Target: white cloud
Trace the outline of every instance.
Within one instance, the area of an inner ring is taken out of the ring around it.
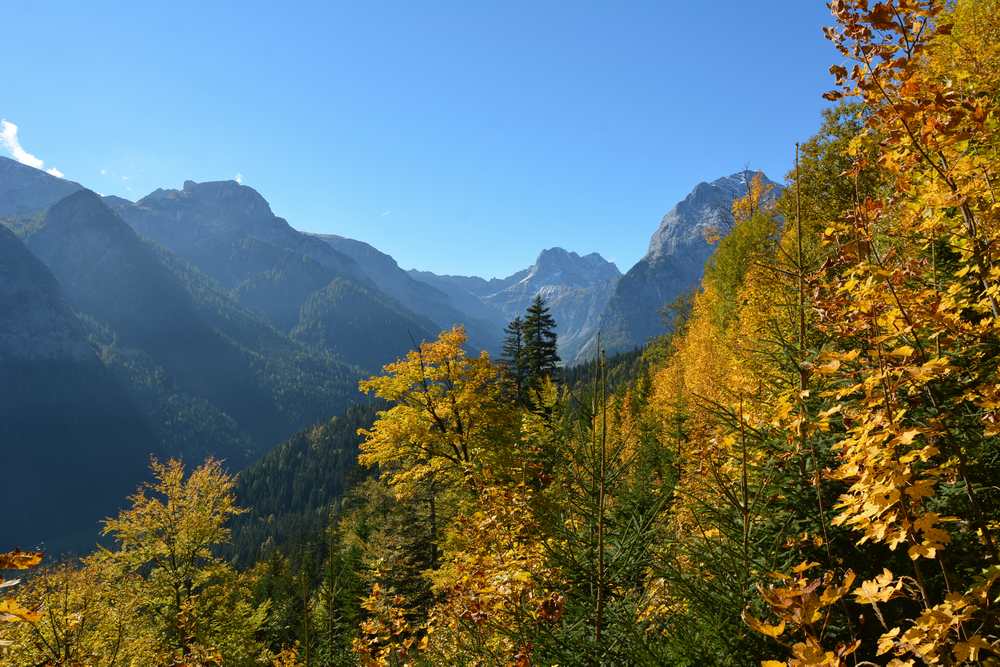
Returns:
[[[44,169],[44,161],[36,156],[25,150],[21,145],[18,136],[18,126],[12,122],[5,119],[0,119],[0,143],[9,153],[13,159],[22,164],[38,169]],[[65,175],[53,166],[46,171],[51,175],[61,178]]]
[[[236,182],[241,185],[242,185],[243,181],[243,176],[241,173],[237,173],[234,178],[235,182]]]
[[[102,168],[99,173],[103,176],[107,175],[107,170]]]

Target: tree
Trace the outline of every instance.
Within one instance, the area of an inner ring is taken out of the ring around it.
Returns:
[[[10,665],[92,665],[96,667],[129,664],[160,664],[168,660],[151,625],[139,621],[143,605],[138,586],[140,580],[136,575],[124,573],[106,558],[99,554],[78,563],[66,562],[39,572],[28,581],[21,594],[22,600],[40,612],[32,622],[20,625],[9,654]]]
[[[247,602],[250,592],[245,580],[214,552],[229,539],[227,520],[243,511],[236,506],[233,491],[234,479],[224,471],[220,462],[210,459],[187,475],[181,462],[173,459],[163,463],[154,459],[151,464],[154,482],[145,485],[130,498],[132,506],[105,522],[104,533],[115,538],[119,548],[101,553],[124,573],[138,577],[136,594],[141,602],[143,622],[151,623],[162,647],[172,653],[175,659],[186,663],[243,664],[261,656],[265,650],[254,637],[267,616],[267,604],[253,606]]]
[[[521,317],[517,317],[505,327],[505,336],[502,347],[501,363],[506,370],[507,376],[513,386],[513,394],[520,402],[524,401],[527,370],[524,343],[524,323]]]
[[[372,391],[380,398],[394,404],[392,408],[381,412],[373,427],[359,430],[364,439],[360,446],[359,463],[368,466],[377,466],[401,499],[417,491],[423,483],[442,488],[454,488],[472,480],[471,473],[498,449],[493,444],[502,441],[515,430],[515,421],[501,399],[498,369],[491,363],[485,351],[477,357],[469,357],[464,350],[466,335],[461,326],[441,333],[436,341],[423,343],[404,358],[385,366],[385,373],[360,382],[361,391]]]
[[[555,378],[560,360],[557,351],[556,323],[545,303],[544,299],[539,293],[528,308],[521,327],[523,344],[524,385],[537,394],[544,378]]]

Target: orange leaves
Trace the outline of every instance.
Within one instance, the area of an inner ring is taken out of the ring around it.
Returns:
[[[40,564],[44,554],[37,552],[28,552],[16,550],[11,552],[0,553],[0,570],[23,570],[33,568]]]
[[[353,639],[352,649],[365,667],[384,667],[411,664],[411,656],[426,647],[426,633],[418,644],[416,633],[407,619],[405,610],[406,600],[401,595],[389,594],[382,587],[376,580],[367,596],[362,601],[361,605],[370,617],[362,622],[359,635]],[[376,567],[376,577],[381,576]]]
[[[847,664],[846,657],[854,653],[859,646],[859,642],[838,645],[834,650],[828,650],[823,647],[826,620],[831,612],[831,607],[839,602],[849,591],[855,579],[854,571],[848,570],[838,583],[832,573],[826,572],[816,579],[805,574],[820,566],[814,562],[804,562],[793,568],[794,577],[774,572],[774,576],[786,582],[783,586],[760,588],[761,596],[779,620],[778,624],[771,625],[744,613],[743,618],[749,627],[757,632],[776,639],[782,636],[788,629],[802,635],[802,640],[792,644],[792,658],[786,663],[766,661],[762,664],[813,665],[828,665],[836,667]]]
[[[777,574],[787,583],[783,586],[761,587],[760,592],[763,599],[781,620],[778,626],[769,626],[759,622],[755,624],[761,628],[784,628],[785,622],[797,628],[808,628],[821,620],[829,607],[839,601],[849,590],[855,579],[855,574],[848,569],[839,583],[834,583],[834,575],[828,571],[818,578],[807,577],[806,572],[818,566],[818,563],[803,563],[793,569],[794,577]],[[776,637],[782,633],[763,632]],[[748,623],[754,628],[752,617],[748,617]]]

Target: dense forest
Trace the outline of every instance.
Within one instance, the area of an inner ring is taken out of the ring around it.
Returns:
[[[634,352],[566,369],[558,359],[554,321],[541,298],[509,326],[500,358],[469,352],[461,326],[419,345],[359,385],[372,400],[294,437],[236,478],[214,459],[187,469],[177,460],[153,461],[152,478],[104,528],[108,546],[79,559],[51,564],[34,551],[0,554],[0,570],[23,570],[23,578],[0,581],[0,656],[10,665],[827,665],[999,664],[1000,488],[1000,250],[1000,2],[996,0],[831,0],[836,25],[825,32],[838,54],[830,107],[814,137],[788,150],[792,169],[779,196],[759,177],[733,205],[734,228],[715,231],[716,247],[697,292],[663,308],[672,332]]]

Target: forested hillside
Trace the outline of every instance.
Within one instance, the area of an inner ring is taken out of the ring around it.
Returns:
[[[667,303],[673,330],[637,351],[568,370],[559,361],[555,320],[540,297],[507,327],[500,357],[471,352],[461,326],[419,343],[359,385],[375,401],[297,435],[237,479],[211,459],[200,465],[154,461],[151,484],[129,498],[128,507],[104,524],[111,546],[78,561],[49,564],[33,552],[0,555],[0,567],[33,571],[0,601],[4,657],[10,664],[291,665],[710,665],[815,666],[996,664],[1000,659],[1000,491],[1000,257],[1000,1],[833,0],[831,105],[811,139],[788,148],[790,168],[783,189],[756,173],[731,203],[728,234],[708,230],[711,253],[697,289]]]

